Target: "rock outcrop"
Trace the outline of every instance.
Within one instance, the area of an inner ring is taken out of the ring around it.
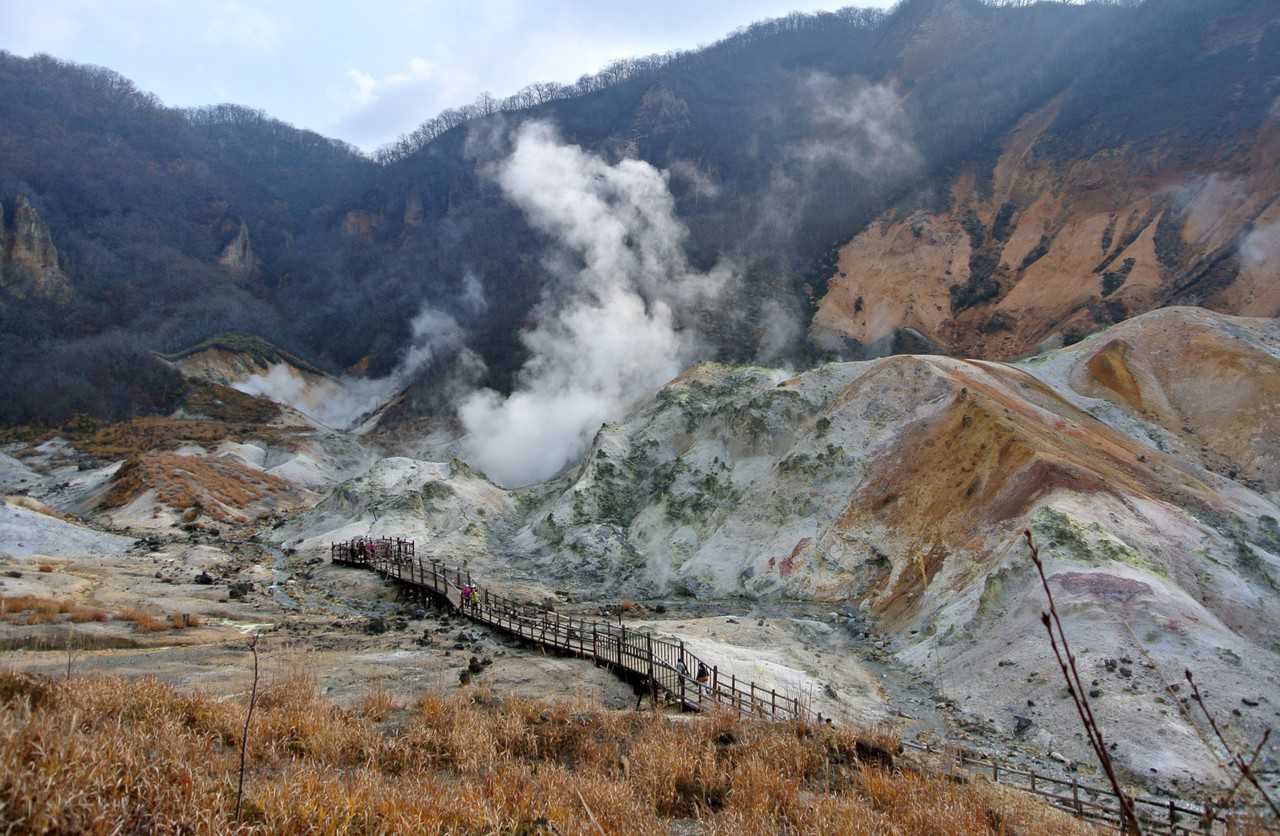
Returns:
[[[875,354],[889,353],[894,335],[911,328],[956,356],[1008,358],[1071,342],[1129,317],[1165,305],[1198,304],[1229,314],[1269,317],[1280,315],[1280,172],[1273,163],[1280,150],[1280,110],[1227,155],[1213,156],[1195,148],[1153,156],[1146,150],[1119,148],[1084,159],[1062,159],[1054,154],[1052,130],[1059,111],[1056,99],[1025,118],[1006,138],[992,170],[969,168],[942,185],[945,199],[924,195],[916,208],[897,207],[886,212],[840,249],[837,267],[811,326],[820,344],[833,335],[856,340]]]
[[[405,227],[415,227],[421,225],[425,218],[425,209],[421,194],[417,189],[411,189],[406,197],[402,221]]]
[[[372,240],[374,231],[383,224],[385,219],[383,213],[352,210],[343,215],[342,228],[344,234],[366,240]],[[410,211],[406,207],[406,219]]]
[[[19,299],[33,298],[62,302],[68,301],[72,293],[72,284],[60,266],[59,256],[48,227],[25,197],[19,196],[15,202],[12,231],[6,227],[3,209],[0,205],[0,288]]]
[[[280,542],[302,550],[328,547],[329,543],[362,536],[405,537],[416,540],[418,557],[477,567],[494,565],[489,539],[491,527],[502,524],[517,509],[511,493],[491,483],[460,460],[430,462],[402,457],[382,458],[363,475],[340,484],[318,505],[275,531],[272,536]]]
[[[232,277],[238,280],[254,278],[260,270],[260,263],[253,250],[247,223],[242,220],[235,236],[224,248],[218,260],[219,265],[223,267]]]

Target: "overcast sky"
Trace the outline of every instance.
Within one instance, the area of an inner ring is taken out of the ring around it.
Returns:
[[[572,81],[615,58],[697,46],[715,40],[739,26],[767,17],[852,4],[850,0],[653,0],[616,4],[586,0],[367,0],[341,3],[327,0],[0,0],[0,48],[24,56],[39,52],[114,69],[174,106],[232,102],[256,107],[296,125],[341,138],[370,150],[419,124],[443,108],[468,103],[484,90],[503,97],[532,81]],[[888,6],[891,0],[862,0],[855,5]]]

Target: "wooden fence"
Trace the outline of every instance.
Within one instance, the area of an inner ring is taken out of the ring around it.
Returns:
[[[804,699],[738,680],[687,650],[683,643],[654,637],[650,631],[628,629],[622,624],[568,616],[476,587],[469,570],[417,557],[413,541],[396,538],[363,538],[330,545],[333,563],[370,569],[408,589],[411,593],[441,602],[473,620],[542,647],[585,658],[647,688],[656,702],[660,698],[689,711],[701,711],[718,705],[750,718],[831,723]],[[1110,787],[1094,786],[1009,766],[966,749],[951,746],[939,747],[902,739],[903,747],[940,756],[964,772],[1040,796],[1055,806],[1081,818],[1116,825],[1120,824],[1119,801]],[[1189,801],[1129,796],[1146,832],[1173,835],[1234,832],[1232,812],[1209,809]],[[707,680],[699,682],[696,674],[701,664],[708,672]],[[464,587],[473,591],[464,598]]]

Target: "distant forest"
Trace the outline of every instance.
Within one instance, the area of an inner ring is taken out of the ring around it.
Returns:
[[[56,424],[79,412],[112,419],[172,409],[183,385],[151,352],[174,352],[222,332],[254,333],[333,372],[364,362],[370,374],[386,374],[409,339],[409,321],[424,302],[453,313],[488,366],[486,384],[505,390],[525,357],[517,335],[546,287],[545,241],[481,170],[504,152],[510,128],[529,117],[555,121],[565,139],[612,159],[635,157],[672,171],[671,186],[696,267],[730,254],[747,277],[727,306],[750,322],[772,301],[806,322],[833,269],[836,249],[887,208],[946,204],[946,180],[971,166],[988,185],[999,138],[1027,113],[1061,95],[1060,115],[1045,146],[1064,160],[1127,144],[1220,144],[1262,122],[1277,93],[1259,73],[1250,44],[1229,45],[1205,58],[1199,44],[1214,20],[1265,10],[1268,0],[1158,0],[1090,3],[903,0],[889,12],[849,9],[755,23],[704,49],[622,61],[570,84],[535,83],[504,99],[488,98],[440,114],[370,158],[348,145],[234,105],[174,110],[110,70],[40,56],[24,59],[0,52],[0,206],[11,225],[16,199],[25,196],[48,227],[75,292],[69,302],[0,296],[0,423]],[[812,96],[888,81],[901,93],[909,137],[920,154],[916,164],[871,171],[794,153],[816,134]],[[719,360],[750,360],[757,339],[727,319],[706,324]],[[255,263],[233,275],[218,260],[244,227]],[[461,303],[468,275],[481,281],[490,305],[481,313]],[[826,356],[798,334],[788,355],[800,365]],[[1269,26],[1257,50],[1280,59],[1280,26]],[[788,222],[771,215],[782,202]]]

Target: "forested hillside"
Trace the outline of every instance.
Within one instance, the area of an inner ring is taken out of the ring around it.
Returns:
[[[859,287],[838,287],[849,268],[837,255],[855,236],[916,212],[958,212],[965,242],[963,281],[935,270],[954,319],[934,330],[906,315],[892,320],[890,349],[985,350],[1004,322],[992,312],[1021,279],[988,244],[1003,241],[1025,205],[969,210],[957,202],[956,182],[966,180],[977,203],[991,202],[1001,155],[1022,120],[1053,106],[1028,155],[1054,172],[1113,154],[1132,162],[1118,176],[1148,179],[1172,158],[1207,176],[1229,158],[1238,175],[1252,163],[1233,155],[1275,117],[1280,71],[1280,13],[1266,0],[1152,0],[1141,4],[985,3],[978,0],[905,0],[888,13],[853,10],[760,22],[699,51],[620,62],[570,85],[537,83],[505,100],[488,99],[445,113],[369,160],[343,144],[230,105],[184,111],[168,108],[109,70],[0,54],[0,202],[5,220],[5,272],[0,274],[0,349],[11,372],[0,381],[0,421],[53,423],[81,411],[114,418],[173,407],[176,381],[148,352],[173,352],[225,331],[257,334],[334,372],[357,365],[374,376],[394,368],[411,337],[413,316],[426,304],[455,318],[485,365],[485,383],[505,391],[526,355],[518,331],[539,317],[538,303],[554,275],[547,238],[494,182],[494,165],[511,153],[515,126],[531,118],[551,121],[564,139],[608,160],[639,159],[664,170],[693,269],[729,260],[741,279],[698,316],[708,359],[749,360],[765,354],[803,364],[831,355],[858,356],[876,334],[851,320],[870,301]],[[52,248],[39,258],[21,256],[18,201],[27,201]],[[833,278],[844,309],[809,328]],[[41,290],[62,284],[24,279],[31,270],[66,280],[70,293]],[[1172,258],[1168,281],[1196,260],[1189,251]],[[1154,292],[1119,316],[1170,301]],[[1058,322],[1029,325],[1022,348]],[[1055,191],[1054,173],[1037,188]]]

